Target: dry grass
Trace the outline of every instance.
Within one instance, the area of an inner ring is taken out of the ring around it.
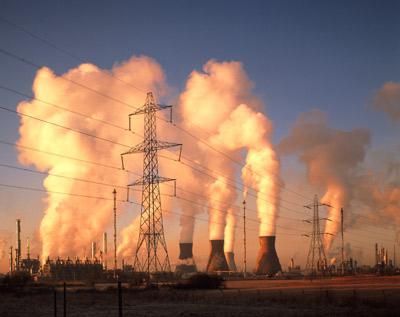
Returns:
[[[335,316],[396,316],[400,310],[400,287],[399,278],[373,278],[339,279],[313,282],[305,281],[271,281],[227,282],[225,290],[181,290],[165,288],[157,290],[132,290],[124,289],[123,293],[124,311],[124,316],[267,316],[318,316],[322,315]],[[23,292],[8,292],[0,294],[0,316],[53,316],[53,293],[49,290],[43,289],[34,291],[30,289]],[[104,291],[86,290],[68,291],[67,299],[68,316],[117,316],[117,294],[115,289],[108,289]],[[58,316],[62,316],[62,293],[58,293]]]

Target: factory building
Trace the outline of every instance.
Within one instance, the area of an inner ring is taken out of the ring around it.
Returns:
[[[70,258],[63,259],[58,258],[54,261],[48,258],[43,266],[42,271],[42,278],[46,279],[67,280],[90,280],[101,279],[103,271],[103,266],[101,262],[96,260],[92,261],[86,258],[83,262],[77,257],[74,262]]]

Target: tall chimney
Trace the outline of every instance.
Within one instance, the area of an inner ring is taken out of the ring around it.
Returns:
[[[375,243],[375,266],[378,266],[379,261],[378,252],[378,243]]]
[[[179,246],[180,249],[179,260],[180,263],[176,266],[176,272],[181,273],[193,273],[197,272],[197,268],[193,258],[193,243],[180,243]]]
[[[21,241],[20,236],[21,230],[20,219],[16,219],[16,235],[17,239],[16,244],[17,244],[16,253],[16,270],[18,271],[20,267],[21,251]]]
[[[96,242],[93,241],[91,247],[91,258],[93,262],[95,261],[96,253]]]
[[[273,275],[280,271],[281,271],[281,266],[277,254],[275,247],[275,243],[276,237],[274,236],[263,236],[259,238],[260,247],[256,264],[255,274],[260,275]]]
[[[225,255],[228,265],[229,269],[229,271],[237,272],[237,268],[235,262],[234,256],[234,252],[226,252]]]
[[[13,248],[14,247],[10,246],[9,261],[10,259],[9,268],[11,274],[13,271]]]
[[[30,240],[28,236],[27,241],[27,259],[30,259]]]
[[[208,262],[206,270],[207,272],[224,271],[228,271],[229,269],[225,256],[224,251],[224,240],[210,240],[211,248],[210,256]]]
[[[108,253],[107,246],[107,234],[105,231],[103,234],[103,267],[106,271],[107,269],[107,251]]]

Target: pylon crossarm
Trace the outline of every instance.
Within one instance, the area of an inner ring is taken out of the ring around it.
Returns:
[[[157,150],[159,150],[174,147],[181,147],[182,149],[182,144],[178,143],[169,142],[161,141],[156,141],[156,146]]]
[[[121,154],[121,156],[129,154],[145,152],[144,151],[146,147],[146,145],[143,141],[142,143],[140,143],[131,148],[127,151]]]
[[[151,103],[148,105],[146,104],[142,106],[132,113],[128,115],[131,116],[143,114],[150,112],[154,112],[170,108],[172,108],[172,105],[160,105],[152,103]]]
[[[141,178],[130,184],[127,186],[136,186],[150,184],[154,184],[166,182],[173,181],[174,181],[175,183],[176,179],[168,178],[160,176],[158,176],[150,180],[149,179]]]

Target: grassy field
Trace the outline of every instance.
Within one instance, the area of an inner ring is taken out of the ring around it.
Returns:
[[[301,280],[263,280],[227,281],[223,290],[177,290],[166,288],[162,288],[158,290],[139,290],[123,289],[123,304],[124,316],[268,316],[384,316],[400,316],[400,277],[383,277],[367,276],[329,279],[309,281]],[[27,289],[19,291],[0,293],[0,316],[54,316],[53,293],[50,289]],[[97,291],[93,289],[79,289],[75,288],[69,290],[67,294],[67,316],[117,316],[117,296],[116,289],[112,288],[102,291]],[[62,316],[62,293],[59,289],[58,298],[58,316]]]

